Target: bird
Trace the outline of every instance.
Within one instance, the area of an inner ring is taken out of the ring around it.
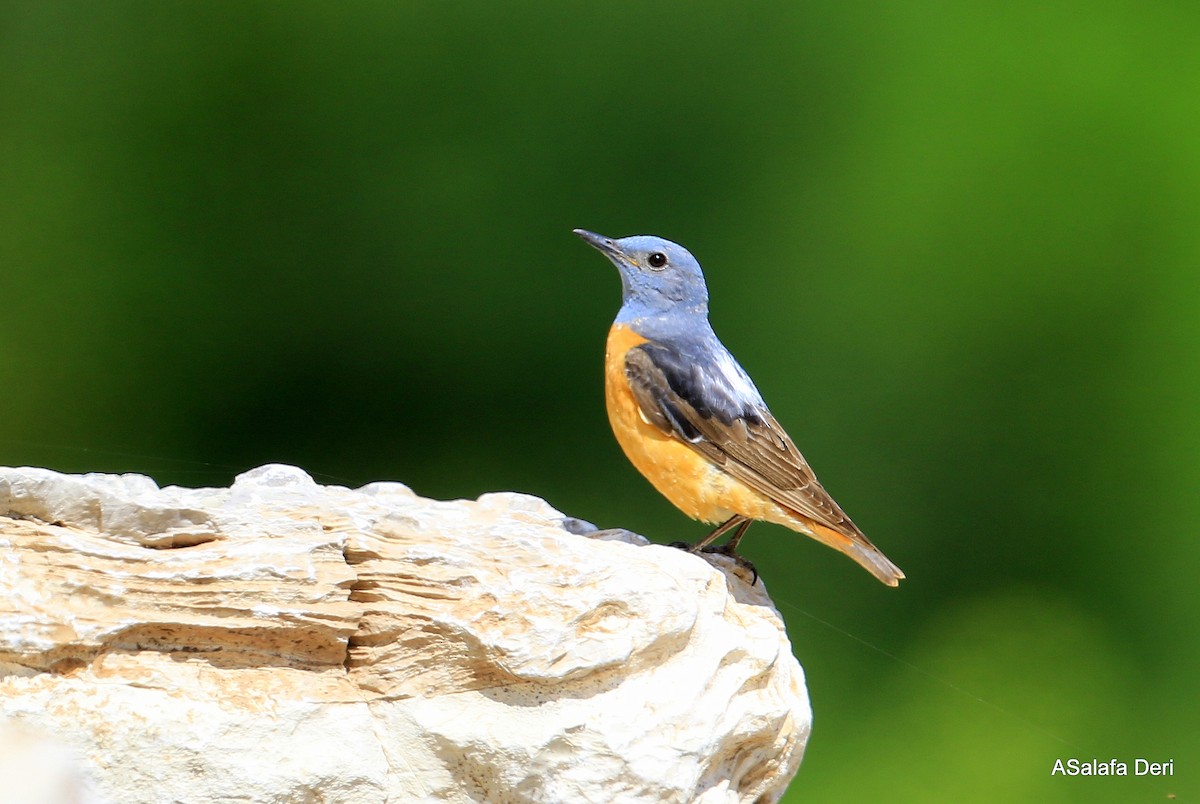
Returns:
[[[758,572],[736,550],[752,521],[765,521],[785,526],[846,554],[886,585],[895,587],[906,575],[866,538],[823,487],[791,438],[769,410],[754,382],[716,335],[709,321],[709,295],[700,264],[686,248],[658,236],[638,235],[615,239],[578,228],[573,233],[605,255],[617,268],[622,282],[622,305],[606,337],[605,394],[608,417],[617,442],[633,465],[659,492],[690,518],[719,525],[696,544],[677,543],[695,553],[724,553],[750,568],[757,584]],[[732,529],[733,534],[724,546],[712,543]]]

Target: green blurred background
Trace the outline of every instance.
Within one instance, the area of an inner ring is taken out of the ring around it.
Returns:
[[[897,590],[886,589],[847,559],[775,526],[755,526],[745,545],[785,616],[815,704],[815,733],[786,801],[1195,801],[1200,790],[1200,606],[1195,583],[1200,515],[1200,6],[1184,3],[824,3],[718,3],[4,3],[0,19],[0,463],[72,471],[146,472],[163,484],[227,485],[236,473],[272,460],[297,464],[328,484],[400,479],[424,495],[450,499],[510,488],[542,496],[566,513],[667,541],[703,534],[636,475],[610,436],[603,407],[601,365],[605,331],[620,302],[617,273],[569,230],[661,234],[689,246],[708,270],[714,324],[842,505],[910,578]],[[1174,759],[1173,779],[1051,779],[1055,758]]]

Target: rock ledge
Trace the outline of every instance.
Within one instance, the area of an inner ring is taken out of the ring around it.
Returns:
[[[229,489],[161,488],[139,475],[64,475],[36,468],[0,469],[0,744],[45,740],[51,749],[73,755],[80,775],[78,800],[105,802],[217,801],[444,802],[771,802],[779,799],[799,765],[812,720],[803,675],[761,581],[755,588],[683,551],[651,545],[627,531],[600,531],[563,515],[538,498],[507,492],[454,503],[424,499],[398,483],[374,483],[357,490],[317,484],[298,468],[270,464],[242,474]],[[23,771],[0,761],[0,789],[16,790],[4,776]]]

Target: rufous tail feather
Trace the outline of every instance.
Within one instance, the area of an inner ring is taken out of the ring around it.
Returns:
[[[864,537],[854,538],[815,522],[808,521],[809,535],[826,545],[846,554],[870,572],[879,580],[885,584],[894,587],[898,586],[900,580],[905,578],[904,573],[888,559]]]

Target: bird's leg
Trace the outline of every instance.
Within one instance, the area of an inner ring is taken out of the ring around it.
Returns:
[[[758,574],[755,566],[746,558],[736,552],[736,548],[752,521],[743,517],[734,534],[728,542],[722,545],[708,545],[701,548],[703,552],[720,554],[730,557],[741,567],[750,571],[752,575],[752,586],[757,583]]]
[[[726,546],[730,554],[734,554],[739,543],[753,520],[745,519],[737,528],[734,534],[728,542]]]
[[[740,566],[750,571],[753,577],[752,586],[757,582],[758,574],[756,569],[750,561],[736,552],[736,548],[752,521],[748,518],[740,515],[735,515],[717,527],[701,541],[694,545],[689,545],[684,542],[676,542],[671,545],[695,553],[701,552],[721,554],[730,557]],[[729,542],[723,545],[712,545],[714,541],[733,528],[737,528]]]
[[[688,548],[692,552],[701,552],[713,542],[734,527],[740,528],[733,540],[735,544],[751,521],[747,517],[735,514],[713,530],[703,540]]]

